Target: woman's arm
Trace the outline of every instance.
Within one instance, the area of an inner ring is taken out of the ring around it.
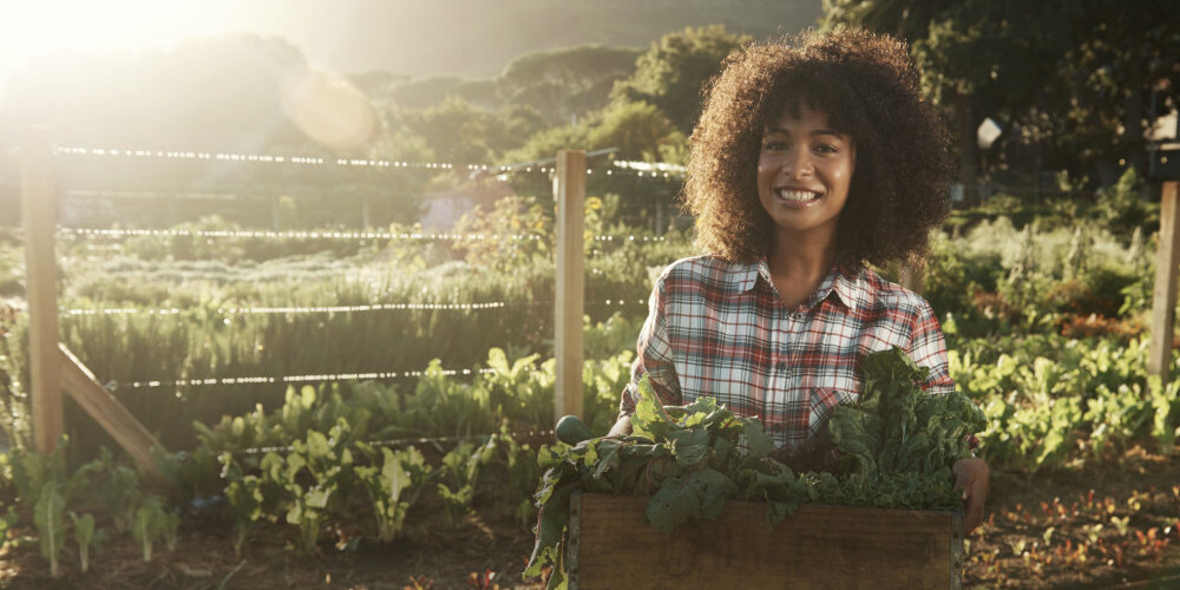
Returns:
[[[667,329],[665,311],[665,276],[661,276],[657,281],[649,300],[649,314],[640,332],[637,343],[637,357],[632,366],[631,379],[621,396],[618,421],[611,431],[615,432],[619,428],[626,428],[625,434],[630,432],[630,415],[634,412],[639,396],[638,385],[646,375],[652,389],[660,399],[662,405],[681,405],[681,396],[679,382],[673,362],[673,352]],[[625,419],[626,425],[621,427]]]

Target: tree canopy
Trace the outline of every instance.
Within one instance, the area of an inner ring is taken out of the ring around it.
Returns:
[[[680,130],[686,134],[691,132],[700,113],[703,98],[702,89],[706,82],[720,72],[723,59],[743,44],[751,40],[748,36],[729,33],[722,24],[698,28],[689,27],[679,32],[666,34],[639,58],[634,76],[614,86],[615,98],[636,102],[645,102],[655,106]]]
[[[1176,107],[1180,68],[1180,11],[1163,3],[1128,3],[1111,0],[1085,0],[1057,3],[934,0],[916,4],[899,0],[825,0],[823,26],[855,25],[908,40],[930,96],[954,119],[965,183],[974,183],[979,158],[975,151],[975,131],[986,116],[1000,123],[1003,135],[992,148],[992,161],[1003,161],[1006,151],[1018,145],[1028,146],[1034,154],[1032,169],[1025,172],[1036,175],[1043,166],[1081,171],[1098,170],[1107,182],[1113,182],[1115,161],[1143,163],[1146,144],[1144,133],[1151,120]]]

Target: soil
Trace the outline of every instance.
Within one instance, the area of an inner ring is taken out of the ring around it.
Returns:
[[[75,549],[65,548],[59,578],[51,577],[30,528],[9,531],[10,543],[0,550],[0,588],[22,589],[127,588],[185,589],[248,588],[304,588],[359,589],[543,588],[538,580],[521,580],[520,573],[532,548],[532,535],[507,506],[498,506],[483,498],[464,523],[455,529],[411,528],[403,538],[389,545],[361,544],[345,548],[322,546],[321,556],[301,557],[280,537],[255,536],[239,556],[232,549],[233,532],[228,524],[198,520],[186,522],[175,550],[156,546],[151,562],[144,563],[141,550],[126,534],[106,544],[91,556],[91,571],[81,574]],[[993,472],[988,522],[968,536],[963,588],[1180,588],[1180,456],[1165,457],[1134,448],[1104,463],[1040,473]]]

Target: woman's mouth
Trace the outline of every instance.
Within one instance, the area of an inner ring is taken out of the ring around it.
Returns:
[[[806,204],[818,200],[822,197],[821,193],[812,190],[789,187],[782,187],[774,189],[774,193],[777,198],[790,204]]]

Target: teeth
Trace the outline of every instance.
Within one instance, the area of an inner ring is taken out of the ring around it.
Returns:
[[[803,202],[818,198],[819,194],[808,191],[780,190],[777,191],[779,197],[786,200]]]

